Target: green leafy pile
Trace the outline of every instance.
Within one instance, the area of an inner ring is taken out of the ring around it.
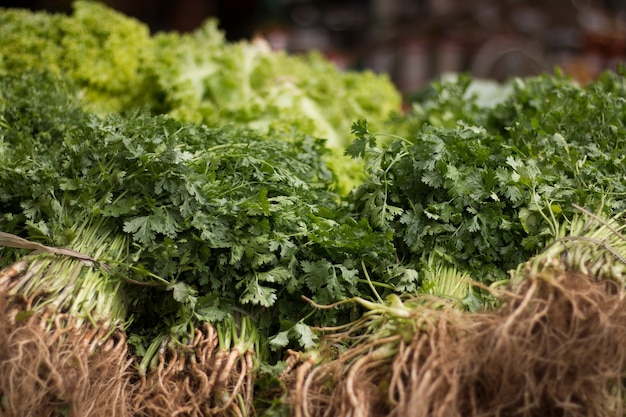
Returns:
[[[390,328],[380,306],[400,311],[398,301],[428,292],[458,309],[482,309],[490,300],[475,291],[475,279],[487,285],[501,281],[543,249],[583,225],[577,206],[606,218],[626,211],[626,85],[622,72],[608,72],[584,87],[559,74],[518,79],[498,87],[463,76],[434,83],[416,97],[408,114],[394,114],[400,98],[386,78],[367,73],[342,73],[317,54],[297,57],[271,51],[261,42],[227,43],[213,20],[191,34],[164,33],[151,35],[145,26],[94,2],[76,2],[73,15],[66,16],[5,9],[0,11],[0,233],[0,268],[26,260],[26,273],[12,277],[3,294],[28,302],[21,316],[46,317],[49,331],[56,316],[69,315],[80,335],[86,322],[100,329],[91,347],[105,346],[100,336],[122,328],[136,358],[142,382],[139,408],[159,397],[170,408],[197,395],[198,407],[251,410],[251,389],[260,389],[261,401],[274,402],[277,370],[305,361],[296,372],[300,382],[314,363],[367,337],[384,341]],[[317,331],[321,326],[351,335],[322,353]],[[392,352],[371,350],[368,344],[366,359],[345,358],[373,370],[369,357]],[[282,360],[289,346],[306,351],[296,362]],[[353,321],[362,334],[345,333]],[[372,314],[383,320],[367,329]],[[27,249],[49,248],[40,254],[25,253]],[[196,382],[204,388],[190,392]]]
[[[433,254],[480,279],[489,282],[507,278],[508,272],[567,231],[567,223],[574,213],[573,204],[595,209],[602,205],[609,215],[625,209],[626,102],[623,95],[624,81],[619,74],[607,73],[594,83],[582,86],[559,74],[515,80],[503,88],[510,89],[506,99],[496,104],[479,105],[477,95],[467,95],[471,80],[464,76],[456,81],[433,84],[434,93],[417,106],[410,114],[395,119],[398,131],[405,135],[409,130],[414,133],[379,146],[376,133],[371,132],[366,122],[360,121],[353,126],[356,139],[347,152],[354,157],[365,157],[369,178],[351,196],[355,211],[377,229],[392,231],[398,256],[423,274],[428,271]]]
[[[147,105],[153,94],[148,68],[152,59],[152,40],[148,27],[133,19],[116,12],[96,2],[77,2],[74,6],[74,12],[71,16],[42,12],[34,12],[24,9],[0,9],[0,74],[17,76],[23,72],[33,69],[45,70],[57,75],[61,74],[73,80],[79,88],[78,92],[84,106],[91,111],[98,113],[120,112],[133,107]]]
[[[90,111],[100,114],[131,111],[144,107],[155,113],[167,114],[179,120],[221,126],[229,123],[254,128],[263,133],[273,130],[289,131],[294,128],[314,136],[326,139],[327,146],[333,150],[328,165],[341,174],[336,182],[341,192],[346,193],[362,178],[360,165],[343,156],[343,149],[351,142],[350,127],[353,120],[365,118],[375,125],[382,124],[390,114],[400,112],[401,96],[387,76],[364,72],[342,71],[316,53],[296,56],[271,50],[265,41],[230,43],[218,28],[216,20],[208,20],[197,30],[188,34],[175,32],[151,34],[146,25],[96,2],[75,1],[72,15],[50,14],[17,9],[0,9],[0,74],[17,75],[30,68],[66,75],[77,84],[83,106]]]
[[[84,112],[77,103],[72,82],[60,82],[46,73],[0,79],[0,230],[54,246],[74,248],[87,238],[78,226],[87,223],[97,225],[96,234],[112,237],[94,247],[80,246],[82,253],[102,253],[98,260],[110,266],[110,279],[122,282],[136,343],[143,346],[158,334],[168,334],[180,341],[190,337],[200,322],[219,323],[243,313],[255,323],[261,339],[283,332],[273,345],[280,349],[293,338],[305,345],[312,345],[314,336],[308,326],[312,321],[330,325],[346,319],[334,313],[317,311],[303,305],[299,295],[304,294],[321,303],[331,303],[363,292],[362,267],[373,268],[393,262],[393,249],[387,236],[372,230],[367,221],[355,221],[332,188],[333,177],[323,161],[328,151],[322,141],[295,131],[286,139],[283,132],[264,136],[253,130],[231,126],[217,128],[181,122],[166,116],[140,112],[99,116]],[[115,239],[131,241],[113,253],[101,250]],[[17,257],[4,248],[6,257]]]
[[[393,112],[399,111],[400,95],[386,77],[367,72],[344,72],[317,53],[296,56],[273,50],[262,40],[227,43],[215,20],[210,20],[191,34],[157,33],[154,38],[155,67],[154,71],[159,93],[163,95],[163,110],[178,119],[212,125],[234,122],[266,131],[268,127],[282,129],[288,126],[327,139],[330,147],[344,146],[350,141],[350,122],[360,115],[366,115],[375,124],[381,123]]]

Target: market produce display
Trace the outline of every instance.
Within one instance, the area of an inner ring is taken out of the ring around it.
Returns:
[[[623,414],[623,374],[626,369],[626,324],[622,305],[626,261],[623,214],[626,209],[626,84],[622,70],[607,73],[583,87],[559,72],[493,85],[464,75],[431,83],[402,113],[400,95],[385,76],[364,72],[341,72],[319,55],[293,56],[269,50],[262,41],[229,43],[212,20],[191,34],[150,33],[144,25],[95,2],[76,2],[71,16],[0,9],[0,415],[75,416],[276,416],[412,416],[598,416]]]

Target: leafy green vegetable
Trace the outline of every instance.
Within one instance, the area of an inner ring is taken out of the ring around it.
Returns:
[[[133,107],[145,105],[151,96],[150,78],[146,71],[146,67],[152,59],[152,42],[147,25],[117,12],[97,2],[79,1],[73,4],[73,14],[69,16],[18,9],[0,9],[0,73],[16,76],[31,69],[38,69],[68,76],[80,87],[80,95],[86,107],[98,113],[118,112]]]
[[[229,126],[218,128],[180,122],[167,116],[154,116],[144,112],[121,115],[98,116],[81,111],[71,83],[59,82],[46,73],[2,78],[0,145],[0,209],[3,214],[0,229],[35,239],[44,237],[51,246],[72,243],[73,226],[93,217],[104,234],[132,240],[124,255],[101,259],[111,265],[113,276],[123,277],[136,341],[159,332],[171,333],[182,341],[191,334],[195,323],[230,320],[242,312],[252,318],[263,337],[278,332],[279,321],[298,323],[293,334],[305,344],[312,338],[299,319],[312,312],[311,321],[331,324],[341,320],[341,315],[304,308],[299,297],[302,293],[320,302],[331,302],[360,293],[360,267],[364,262],[370,269],[393,261],[393,249],[387,235],[373,231],[366,221],[354,221],[332,186],[333,178],[323,159],[328,151],[323,141],[297,132],[262,135],[256,131]]]
[[[402,261],[418,270],[428,271],[429,256],[434,252],[473,276],[489,282],[506,278],[508,272],[567,231],[553,228],[553,224],[566,223],[573,213],[573,204],[595,207],[608,200],[607,210],[620,211],[625,209],[624,163],[626,126],[625,122],[626,100],[614,91],[623,91],[623,78],[606,74],[599,82],[582,87],[560,74],[513,81],[508,99],[496,105],[479,106],[476,96],[468,97],[466,93],[471,81],[463,77],[454,82],[435,85],[438,93],[413,113],[394,120],[401,133],[413,129],[413,134],[379,146],[365,121],[356,122],[352,128],[356,138],[347,152],[355,157],[365,156],[369,178],[351,196],[355,211],[377,228],[393,232],[396,250]]]
[[[387,77],[367,72],[343,72],[316,53],[299,56],[288,55],[282,52],[271,51],[265,41],[230,43],[225,42],[223,34],[217,30],[215,21],[209,20],[201,28],[190,34],[167,33],[155,35],[155,78],[158,85],[157,93],[163,100],[163,107],[158,109],[178,119],[213,125],[232,123],[248,126],[261,131],[297,129],[317,137],[325,138],[328,146],[332,151],[328,159],[329,166],[339,174],[338,182],[339,192],[346,194],[362,177],[360,165],[343,156],[343,150],[350,140],[350,123],[357,118],[366,116],[371,123],[380,124],[391,114],[400,110],[400,95]]]
[[[218,30],[216,21],[210,20],[192,34],[162,33],[155,35],[155,75],[164,103],[164,111],[181,120],[200,122],[211,125],[234,122],[261,130],[297,128],[306,133],[327,139],[329,146],[334,148],[346,145],[350,139],[350,122],[358,117],[368,117],[372,123],[378,124],[400,109],[400,95],[387,78],[368,72],[344,72],[316,53],[294,56],[278,51],[272,51],[264,41],[229,43],[225,41],[223,33]]]
[[[316,53],[298,56],[272,51],[264,41],[229,43],[218,29],[216,20],[208,20],[197,30],[187,35],[175,32],[150,34],[146,25],[95,2],[75,1],[72,15],[49,14],[16,9],[0,9],[0,73],[16,76],[33,68],[69,77],[80,88],[78,95],[87,110],[100,114],[132,111],[144,107],[154,113],[167,114],[179,120],[221,127],[228,123],[254,128],[264,134],[273,131],[284,131],[283,139],[289,139],[292,128],[325,140],[328,147],[333,150],[327,157],[328,166],[341,175],[335,178],[338,190],[345,194],[362,178],[361,164],[343,156],[343,150],[350,140],[350,123],[357,118],[366,118],[375,125],[380,124],[392,113],[400,112],[401,96],[388,77],[368,72],[344,72]]]

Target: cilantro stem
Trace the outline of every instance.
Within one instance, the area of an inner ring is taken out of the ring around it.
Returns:
[[[361,263],[361,265],[368,284],[373,293],[378,301],[382,304],[383,301],[378,292],[373,284],[371,279],[367,271],[367,268],[365,264],[365,262],[362,258]]]
[[[386,283],[364,279],[358,279],[357,282],[371,285],[376,286],[382,288],[388,289],[393,291],[396,290],[396,287],[390,284]]]
[[[401,302],[398,304],[399,300],[397,297],[392,299],[393,304],[389,305],[382,301],[374,302],[358,297],[354,297],[326,305],[322,305],[315,302],[307,297],[303,296],[301,297],[314,307],[320,309],[332,309],[344,304],[352,303],[356,303],[367,309],[371,313],[387,313],[400,318],[411,318],[411,310],[404,306]]]
[[[373,133],[374,136],[379,137],[388,137],[393,139],[397,139],[402,141],[407,144],[412,145],[413,145],[413,142],[401,136],[396,135],[387,133]]]
[[[156,279],[159,283],[152,282],[148,282],[138,281],[128,277],[122,278],[127,282],[136,285],[150,287],[166,286],[170,285],[170,282],[163,278],[149,271],[144,268],[140,268],[130,264],[123,262],[117,261],[113,259],[106,259],[107,264],[111,264],[126,268],[141,275]]]

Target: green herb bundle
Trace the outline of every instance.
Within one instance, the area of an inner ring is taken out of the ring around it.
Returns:
[[[307,347],[314,342],[314,335],[302,322],[310,314],[330,325],[341,317],[304,308],[298,296],[303,293],[324,304],[358,294],[363,283],[361,268],[390,263],[394,253],[387,236],[373,231],[365,221],[352,221],[337,194],[331,191],[332,175],[324,163],[326,149],[321,141],[295,132],[287,139],[231,127],[215,128],[179,122],[167,116],[153,116],[143,112],[102,117],[85,113],[72,103],[71,85],[59,84],[53,76],[32,75],[3,78],[0,191],[2,198],[2,230],[52,246],[79,247],[84,254],[101,254],[97,260],[107,264],[110,276],[123,282],[123,292],[132,323],[129,329],[140,353],[155,335],[165,333],[184,343],[193,338],[196,323],[236,320],[236,316],[251,317],[261,338],[284,331]],[[98,229],[88,233],[110,237],[109,243],[97,240],[97,247],[86,247],[76,226],[89,223]],[[102,244],[110,251],[116,239],[126,242],[115,254],[102,252]],[[272,346],[282,348],[287,342],[283,335]],[[45,84],[40,100],[32,101]]]
[[[416,105],[414,111],[394,122],[403,137],[370,131],[366,122],[360,121],[352,126],[356,139],[347,152],[354,157],[365,157],[369,178],[351,196],[354,210],[378,229],[393,232],[396,251],[404,263],[421,271],[423,277],[435,255],[487,283],[508,278],[508,272],[565,233],[576,203],[584,207],[599,207],[606,198],[612,202],[603,206],[609,215],[624,209],[625,195],[624,175],[626,102],[621,94],[624,82],[620,75],[607,73],[596,82],[583,87],[560,74],[510,81],[505,101],[480,105],[476,96],[467,93],[472,81],[465,76],[456,81],[434,84],[434,94]],[[394,133],[394,125],[389,125],[390,133]]]

